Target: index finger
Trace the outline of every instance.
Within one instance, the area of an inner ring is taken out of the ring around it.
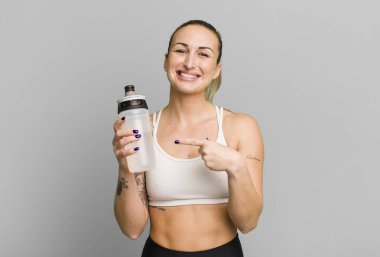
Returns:
[[[113,125],[113,129],[116,134],[117,130],[119,130],[121,126],[124,121],[125,120],[121,120],[120,118],[116,120]]]
[[[178,144],[189,145],[198,146],[202,146],[207,142],[209,141],[203,139],[187,138],[188,139],[184,139],[178,140]]]

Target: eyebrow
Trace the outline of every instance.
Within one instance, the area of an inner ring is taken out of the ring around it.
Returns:
[[[197,48],[200,49],[207,49],[213,52],[214,54],[214,51],[209,47],[204,46],[200,46],[200,47]],[[178,44],[182,45],[186,47],[188,47],[188,44],[180,42],[178,42],[174,44],[173,47]]]

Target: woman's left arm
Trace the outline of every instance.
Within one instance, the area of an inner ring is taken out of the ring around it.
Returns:
[[[228,181],[229,195],[228,210],[230,218],[237,228],[243,233],[247,233],[254,229],[256,226],[263,207],[262,181],[264,149],[260,130],[256,121],[248,115],[242,114],[234,114],[234,118],[229,124],[234,128],[228,129],[233,131],[238,138],[237,147],[234,149],[208,140],[191,138],[179,140],[180,144],[199,146],[199,152],[207,167],[212,170],[221,172],[226,171],[228,175]]]
[[[238,140],[238,145],[236,150],[231,149],[231,153],[229,156],[229,162],[226,166],[228,177],[229,195],[228,210],[230,217],[233,222],[242,233],[247,233],[251,231],[257,226],[259,218],[263,208],[263,192],[262,188],[263,180],[263,174],[264,148],[261,133],[257,122],[248,115],[240,114],[236,114],[236,125]]]

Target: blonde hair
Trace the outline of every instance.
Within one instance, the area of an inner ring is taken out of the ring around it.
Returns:
[[[215,95],[219,89],[221,85],[222,79],[222,72],[220,71],[219,75],[215,80],[214,78],[206,89],[204,93],[205,98],[208,102],[212,103]]]

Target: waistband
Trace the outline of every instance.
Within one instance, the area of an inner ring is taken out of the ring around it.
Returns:
[[[241,244],[237,233],[235,238],[229,242],[220,246],[211,249],[191,252],[181,251],[172,250],[159,245],[152,240],[150,236],[148,237],[144,246],[143,252],[141,257],[244,257]]]

